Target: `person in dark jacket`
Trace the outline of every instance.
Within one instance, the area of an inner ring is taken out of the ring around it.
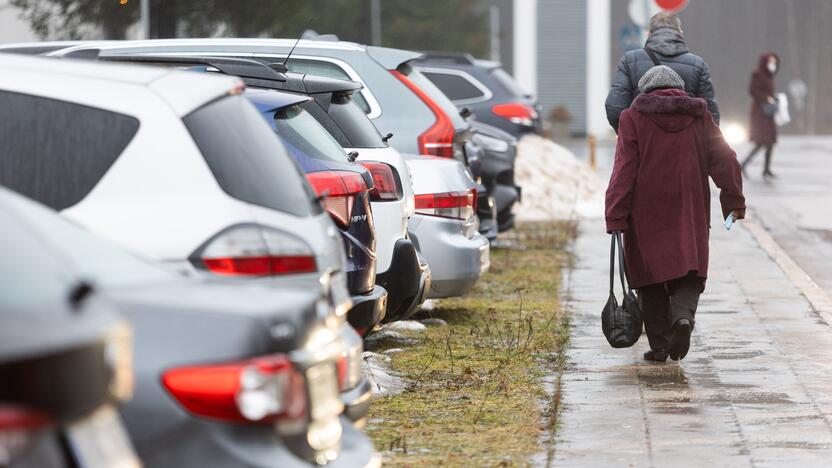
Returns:
[[[765,108],[776,105],[774,94],[774,76],[779,69],[780,59],[775,53],[764,53],[759,58],[758,67],[752,74],[749,90],[752,100],[750,115],[750,139],[756,145],[741,164],[744,171],[756,154],[764,147],[765,151],[764,177],[773,177],[774,175],[771,171],[771,164],[773,147],[777,140],[777,130],[774,120],[774,112],[767,114]]]
[[[623,232],[625,256],[630,286],[638,291],[650,350],[644,354],[644,359],[664,362],[669,357],[675,360],[683,359],[688,352],[695,313],[708,274],[710,202],[709,175],[721,190],[719,198],[724,219],[733,214],[735,220],[744,219],[746,206],[742,190],[741,169],[734,152],[725,141],[703,99],[690,97],[685,93],[682,79],[668,66],[657,66],[645,73],[638,84],[641,93],[630,108],[622,112],[613,170],[606,194],[606,228],[608,233]]]
[[[680,20],[676,15],[666,12],[660,12],[651,18],[649,35],[645,44],[645,48],[628,51],[620,61],[605,104],[607,117],[610,124],[617,134],[620,114],[629,107],[638,94],[637,84],[645,72],[655,65],[646,50],[650,49],[659,62],[671,68],[681,76],[685,83],[685,91],[691,96],[705,99],[714,121],[719,125],[719,112],[708,65],[702,58],[690,52],[684,40]]]

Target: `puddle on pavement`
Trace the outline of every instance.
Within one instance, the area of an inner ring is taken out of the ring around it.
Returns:
[[[758,351],[744,351],[738,352],[716,353],[711,354],[711,357],[716,360],[747,359],[755,358],[756,357],[765,356],[767,353],[764,351],[756,350]]]
[[[716,403],[721,402],[736,404],[794,404],[793,400],[790,399],[788,395],[784,393],[768,392],[738,391],[734,392],[719,391],[708,396],[708,401]]]

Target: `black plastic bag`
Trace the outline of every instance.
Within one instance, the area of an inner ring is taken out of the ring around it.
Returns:
[[[638,340],[642,332],[643,323],[641,311],[634,293],[625,283],[626,267],[624,259],[622,235],[619,231],[612,234],[611,244],[610,265],[610,283],[609,298],[602,312],[602,330],[609,344],[614,348],[625,348],[633,346]],[[616,244],[618,245],[619,267],[619,274],[624,295],[622,303],[619,304],[614,292]]]

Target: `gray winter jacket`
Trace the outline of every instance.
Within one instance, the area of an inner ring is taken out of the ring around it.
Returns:
[[[719,123],[719,113],[708,66],[702,58],[690,52],[681,34],[674,29],[664,28],[653,31],[644,45],[654,51],[658,60],[678,73],[685,82],[685,90],[690,96],[704,98],[707,102],[708,108],[717,124]],[[654,65],[647,53],[642,49],[628,51],[623,57],[619,64],[605,104],[608,121],[617,133],[620,113],[629,108],[638,93],[638,80]]]

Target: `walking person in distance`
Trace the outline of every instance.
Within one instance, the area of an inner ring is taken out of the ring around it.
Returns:
[[[683,36],[681,22],[676,15],[666,12],[659,12],[651,18],[648,36],[644,48],[629,51],[621,58],[605,104],[608,121],[617,134],[620,114],[629,107],[638,94],[637,84],[643,75],[652,67],[660,64],[668,66],[681,76],[685,83],[684,89],[689,96],[704,98],[715,122],[719,125],[719,112],[708,65],[702,58],[690,52]]]
[[[746,206],[742,190],[741,169],[734,152],[724,140],[704,99],[687,96],[682,78],[668,66],[656,66],[647,71],[637,83],[640,93],[630,108],[621,113],[613,171],[606,194],[606,228],[608,233],[622,232],[630,286],[637,290],[650,349],[643,358],[653,361],[680,360],[688,353],[698,302],[707,278],[709,255],[710,188],[708,178],[712,178],[719,189],[723,217],[733,216],[735,220],[744,219]]]
[[[765,155],[763,177],[773,177],[774,175],[771,170],[771,162],[773,154],[773,147],[777,140],[777,127],[775,123],[774,116],[777,110],[777,103],[774,93],[774,77],[779,68],[780,61],[778,56],[772,52],[760,55],[757,68],[752,74],[749,90],[752,100],[750,115],[750,140],[756,144],[741,164],[744,172],[756,154],[764,147]]]

